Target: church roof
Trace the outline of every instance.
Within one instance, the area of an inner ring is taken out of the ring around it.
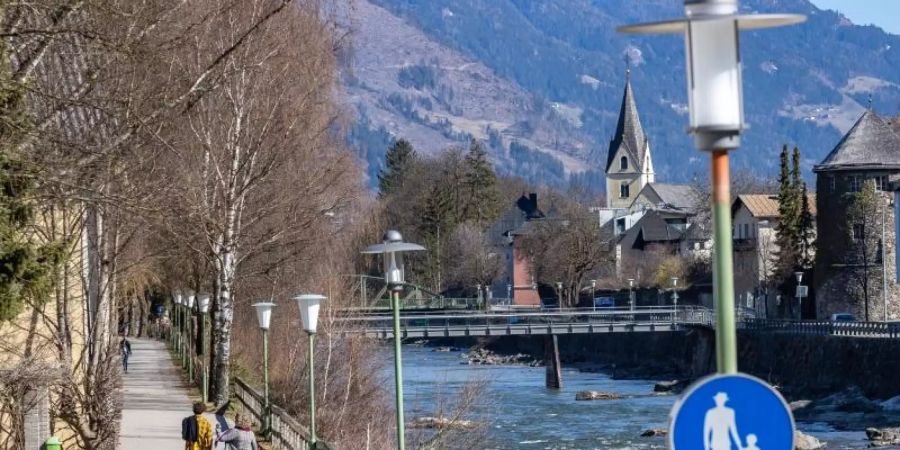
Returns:
[[[814,167],[815,172],[826,171],[871,169],[900,169],[900,134],[890,120],[882,118],[872,111],[867,110],[822,162]]]
[[[626,83],[614,138],[610,141],[606,171],[608,172],[612,166],[615,155],[620,147],[624,147],[632,157],[635,166],[639,171],[643,171],[644,158],[647,145],[647,139],[642,128],[629,77],[628,76]]]

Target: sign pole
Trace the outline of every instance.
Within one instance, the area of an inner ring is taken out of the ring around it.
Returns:
[[[729,160],[727,150],[714,150],[711,155],[712,191],[715,253],[714,258],[714,285],[716,304],[716,315],[717,319],[716,334],[717,371],[721,374],[737,374],[736,328],[735,324],[733,278],[733,263],[731,229]]]

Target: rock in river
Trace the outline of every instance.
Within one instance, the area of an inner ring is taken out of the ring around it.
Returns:
[[[794,446],[795,450],[824,450],[827,448],[827,444],[814,437],[798,431],[795,432]]]
[[[686,388],[688,384],[688,380],[674,380],[670,381],[663,381],[657,382],[654,386],[654,392],[675,393],[681,392]]]
[[[872,446],[879,447],[893,445],[900,445],[900,428],[867,428],[865,431],[868,439],[872,442]]]
[[[615,400],[622,399],[620,395],[614,393],[610,393],[594,391],[579,391],[576,395],[576,400],[582,401],[591,400]]]
[[[667,431],[666,429],[656,428],[652,428],[654,429],[649,429],[645,431],[641,434],[641,437],[662,437],[667,435]]]
[[[411,425],[414,428],[441,429],[458,429],[467,430],[476,428],[478,426],[475,422],[467,420],[456,420],[445,417],[422,417],[414,419]]]

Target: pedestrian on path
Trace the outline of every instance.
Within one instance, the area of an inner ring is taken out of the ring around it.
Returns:
[[[258,444],[256,440],[254,432],[252,430],[249,418],[245,415],[238,414],[235,419],[235,427],[227,430],[217,437],[217,442],[222,442],[226,444],[226,450],[259,450]]]
[[[193,404],[193,411],[194,415],[186,417],[182,421],[182,438],[185,442],[185,450],[208,450],[212,448],[213,438],[212,426],[209,422],[203,415],[206,409],[203,403],[198,402]]]
[[[123,367],[125,373],[128,373],[128,359],[132,352],[130,343],[124,336],[120,343],[120,351],[122,358]]]

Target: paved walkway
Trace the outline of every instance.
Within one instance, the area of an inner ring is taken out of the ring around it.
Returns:
[[[185,448],[181,436],[181,420],[191,414],[191,400],[184,385],[178,369],[170,358],[164,342],[153,340],[131,338],[132,354],[129,361],[129,372],[124,375],[124,400],[120,441],[122,450],[142,449],[165,450],[179,450]],[[207,415],[213,425],[215,416]]]

